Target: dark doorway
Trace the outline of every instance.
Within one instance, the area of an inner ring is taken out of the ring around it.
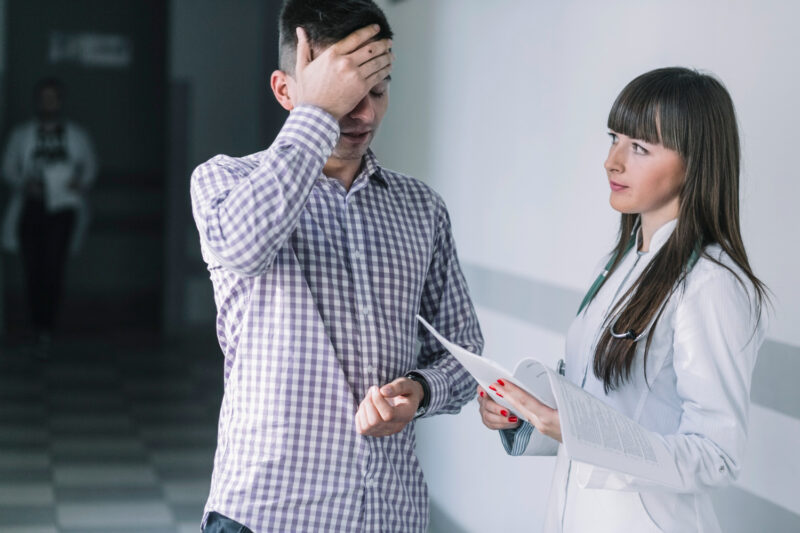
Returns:
[[[7,4],[7,30],[6,125],[11,126],[32,117],[32,87],[43,75],[60,77],[66,88],[65,109],[67,117],[84,126],[93,140],[100,164],[98,178],[88,198],[92,217],[83,247],[69,262],[59,325],[62,331],[84,333],[123,329],[160,327],[162,280],[165,172],[167,53],[166,39],[167,3],[153,0],[69,0],[10,0]],[[5,255],[5,316],[9,334],[24,329],[28,313],[18,257]]]

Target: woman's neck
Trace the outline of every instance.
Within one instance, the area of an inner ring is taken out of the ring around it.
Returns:
[[[641,225],[641,239],[639,251],[644,252],[649,252],[653,235],[666,223],[677,218],[678,214],[677,204],[674,209],[669,209],[654,213],[643,213],[640,215]]]

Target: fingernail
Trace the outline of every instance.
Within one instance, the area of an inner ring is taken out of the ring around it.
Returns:
[[[502,379],[498,379],[497,382],[499,385],[504,386],[505,386],[505,384],[503,380]]]
[[[508,418],[509,422],[510,422],[514,423],[518,421],[518,418],[515,416],[511,416]]]
[[[504,417],[508,415],[508,412],[505,410],[501,410],[500,412],[501,416],[505,416]]]
[[[489,386],[489,389],[493,391],[497,392],[497,389],[493,386]]]
[[[484,397],[484,392],[482,391],[480,391],[480,397]]]
[[[504,396],[498,392],[496,394],[497,396],[502,398]]]

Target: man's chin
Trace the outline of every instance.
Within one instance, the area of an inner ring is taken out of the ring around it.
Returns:
[[[366,145],[362,147],[350,147],[346,148],[337,146],[332,153],[331,156],[341,160],[347,160],[360,161],[366,153],[370,145]]]

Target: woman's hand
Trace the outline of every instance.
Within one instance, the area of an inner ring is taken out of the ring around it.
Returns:
[[[560,420],[558,411],[545,405],[529,394],[512,383],[501,380],[497,380],[496,388],[498,393],[513,406],[514,410],[523,417],[536,428],[539,432],[556,440],[562,443],[562,438],[560,424]]]
[[[518,418],[494,401],[489,396],[483,388],[478,385],[478,400],[483,423],[490,429],[496,430],[517,428],[520,424]]]

